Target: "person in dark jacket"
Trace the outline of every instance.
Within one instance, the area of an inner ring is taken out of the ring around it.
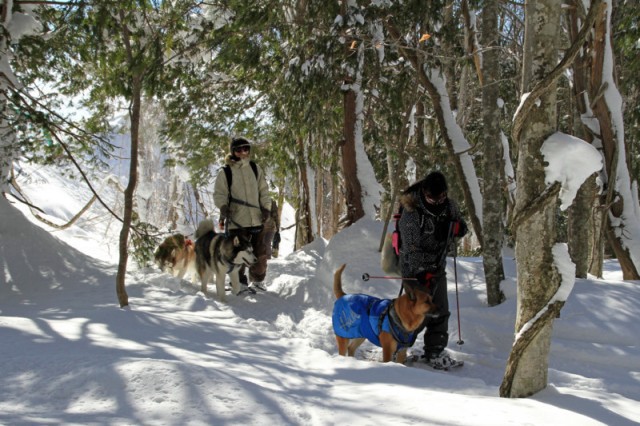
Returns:
[[[440,314],[435,317],[426,319],[425,324],[426,328],[424,336],[424,360],[433,367],[441,369],[455,366],[459,362],[452,359],[445,351],[448,341],[448,323],[450,315],[447,291],[446,264],[446,252],[453,239],[464,236],[467,231],[467,226],[455,201],[448,197],[446,177],[441,173],[436,171],[431,173],[424,179],[412,185],[404,191],[400,201],[403,209],[399,224],[402,241],[400,253],[400,266],[403,277],[415,277],[418,281],[418,286],[424,288],[432,294],[433,302],[438,306]]]
[[[266,276],[267,266],[267,261],[271,256],[271,241],[275,232],[276,224],[275,219],[272,214],[272,202],[263,170],[254,162],[250,161],[251,149],[251,143],[246,138],[233,138],[230,145],[230,152],[225,158],[225,167],[229,167],[231,174],[231,184],[229,184],[226,173],[221,170],[218,174],[214,186],[214,203],[220,212],[220,225],[224,227],[225,221],[230,236],[242,232],[250,234],[254,252],[258,260],[249,270],[249,279],[247,279],[244,269],[241,273],[240,280],[243,285],[248,285],[249,280],[254,286],[264,291],[263,282]]]

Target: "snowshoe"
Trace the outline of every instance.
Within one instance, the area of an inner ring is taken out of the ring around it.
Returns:
[[[262,282],[253,282],[250,287],[256,290],[265,291],[267,291],[266,285]]]
[[[416,354],[408,356],[404,364],[409,364],[417,362],[423,363],[432,368],[436,370],[448,371],[451,369],[462,367],[464,365],[464,361],[452,359],[450,355],[445,352],[439,354],[434,356],[427,356],[424,354],[420,355]]]
[[[451,358],[449,354],[443,351],[439,354],[434,356],[428,356],[424,355],[420,358],[423,362],[434,369],[448,371],[449,369],[456,368],[460,367],[464,365],[464,361],[454,360],[456,359]]]
[[[238,293],[235,295],[237,296],[253,294],[256,294],[256,290],[254,288],[246,286],[242,286],[242,287]]]

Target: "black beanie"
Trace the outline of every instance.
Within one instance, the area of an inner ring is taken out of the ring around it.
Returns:
[[[233,138],[230,145],[230,151],[232,155],[234,151],[234,150],[239,147],[244,146],[248,146],[250,147],[251,145],[249,141],[243,138]]]
[[[444,175],[441,172],[435,171],[427,175],[427,176],[423,181],[422,187],[429,195],[437,196],[448,190],[446,179]]]

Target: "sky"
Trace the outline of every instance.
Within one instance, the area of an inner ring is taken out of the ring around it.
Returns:
[[[378,248],[383,223],[364,218],[327,241],[320,239],[293,253],[290,234],[285,235],[279,258],[270,260],[265,292],[247,296],[228,296],[226,305],[215,298],[215,285],[210,285],[210,298],[199,292],[199,285],[173,277],[152,267],[138,268],[131,261],[126,279],[130,305],[122,310],[118,305],[115,290],[118,228],[97,204],[73,226],[63,231],[53,230],[34,220],[23,204],[0,197],[0,425],[64,424],[69,425],[337,425],[423,424],[432,425],[640,425],[640,333],[636,324],[640,314],[640,283],[623,281],[618,263],[607,260],[604,279],[577,279],[554,326],[546,389],[527,399],[504,399],[497,395],[513,340],[516,309],[515,263],[511,252],[505,251],[506,280],[501,284],[507,300],[497,307],[487,307],[481,257],[447,258],[451,311],[449,354],[465,362],[464,367],[447,372],[433,370],[420,363],[409,366],[380,362],[382,350],[366,341],[352,359],[338,356],[331,324],[333,272],[345,262],[344,290],[393,299],[398,293],[398,281],[381,279],[362,280],[363,273],[381,277]],[[90,197],[79,183],[61,177],[58,170],[23,165],[18,171],[23,191],[57,224],[73,216]],[[457,271],[460,311],[456,311],[454,267]],[[291,210],[286,209],[283,227],[291,217]],[[419,350],[422,334],[411,351]]]

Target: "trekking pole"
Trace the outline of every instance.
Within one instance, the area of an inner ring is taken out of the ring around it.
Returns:
[[[455,282],[456,296],[457,314],[458,328],[458,332],[459,338],[457,342],[458,345],[463,345],[464,343],[461,336],[460,312],[459,298],[458,289],[457,266],[457,247],[454,247],[454,254],[453,258],[454,262],[454,272]]]
[[[393,276],[371,276],[367,273],[362,274],[362,280],[364,281],[368,281],[371,279],[384,279],[403,280],[418,280],[415,278],[408,278]]]

